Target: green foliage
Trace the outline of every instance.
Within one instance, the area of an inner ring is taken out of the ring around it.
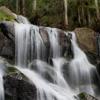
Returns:
[[[59,0],[37,0],[37,5],[36,18],[38,16],[39,21],[38,19],[39,22],[38,23],[39,25],[48,26],[62,28],[64,27],[64,8],[63,4],[64,6],[63,1]]]
[[[47,26],[62,28],[65,28],[64,18],[65,14],[64,16],[65,11],[64,6],[64,0],[36,0],[37,4],[36,7],[36,11],[34,11],[33,6],[34,5],[33,2],[35,0],[24,0],[25,2],[24,8],[25,12],[25,16],[29,18],[30,20],[31,18],[32,23],[35,24]],[[96,26],[96,24],[100,19],[97,18],[97,15],[95,1],[93,0],[67,0],[68,2],[68,17],[69,27],[70,29],[74,29],[76,27],[81,27],[86,26],[92,28],[95,26]],[[4,5],[6,6],[14,12],[18,14],[23,14],[22,11],[23,6],[22,4],[22,0],[18,0],[19,2],[18,8],[19,12],[16,11],[16,0],[0,0],[0,6]],[[5,15],[0,14],[1,18],[0,19],[5,19],[3,20],[7,19],[8,21],[9,17],[5,18]],[[100,5],[100,0],[98,0],[98,5]],[[99,9],[100,11],[100,8]]]
[[[86,98],[85,97],[85,93],[80,93],[79,96],[80,100],[85,100]]]
[[[10,21],[14,19],[14,17],[9,15],[2,11],[0,11],[0,21],[5,20]]]

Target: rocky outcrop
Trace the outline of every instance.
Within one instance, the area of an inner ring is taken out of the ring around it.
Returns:
[[[14,35],[15,31],[14,26],[14,22],[8,21],[2,21],[0,24],[0,28],[2,33],[3,33],[5,37],[11,40],[15,41],[15,33]]]
[[[8,56],[12,57],[11,56],[14,58],[15,58],[14,54],[15,48],[14,49],[15,45],[15,35],[14,26],[14,22],[8,21],[4,21],[0,23],[0,27],[2,32],[0,37],[2,38],[2,40],[1,38],[1,43],[2,43],[1,49],[2,49],[0,53],[0,57],[1,56],[5,57],[2,55],[6,54],[4,55]],[[67,56],[72,55],[71,51],[72,50],[68,48],[71,48],[71,42],[68,36],[67,38],[63,30],[57,29],[57,31],[59,35],[59,41],[60,39],[59,43],[62,48],[62,56],[66,55]],[[47,32],[48,28],[46,27],[39,27],[39,32],[43,40],[47,50],[47,55],[46,55],[48,58],[48,54],[50,53],[49,49],[50,51],[50,45],[48,35],[48,30]],[[5,52],[5,50],[9,50],[11,52],[9,53],[10,52]],[[5,43],[5,37],[6,39],[7,42]],[[3,38],[2,37],[3,35],[4,39]],[[2,45],[3,44],[6,44],[4,45]],[[4,46],[7,45],[6,47]]]
[[[91,30],[93,29],[85,28],[77,28],[74,30],[77,36],[78,42],[80,46],[83,50],[87,52],[87,51],[95,54],[96,52],[96,44],[95,35],[96,35],[95,31]]]
[[[13,36],[14,35],[10,33],[10,29],[6,26],[8,25],[3,24],[2,22],[0,25],[1,30],[0,33],[0,56],[1,56],[10,60],[14,59],[12,60],[14,60],[15,50],[15,44],[13,38],[14,40]],[[10,23],[10,22],[9,21],[9,23]]]
[[[8,75],[4,77],[4,81],[5,95],[5,100],[36,100],[36,90],[35,86],[23,80],[17,79],[17,78],[13,76],[13,77]]]
[[[14,59],[15,57],[15,35],[14,26],[14,22],[8,21],[4,21],[0,23],[0,27],[2,32],[0,34],[0,38],[1,38],[0,43],[1,53],[0,51],[0,56],[12,58]],[[96,45],[95,32],[93,30],[86,28],[78,28],[74,30],[77,36],[78,41],[79,45],[81,48],[81,49],[85,51],[88,57],[91,62],[91,63],[95,64],[97,63],[96,59],[97,59],[96,49]],[[60,44],[60,45],[62,49],[62,56],[69,57],[67,58],[71,57],[72,59],[73,55],[71,49],[71,42],[69,37],[65,37],[67,36],[65,35],[63,30],[57,29],[57,31],[59,35],[60,41],[59,40]],[[50,45],[48,35],[47,29],[46,27],[42,27],[40,25],[39,29],[39,32],[43,40],[46,47],[47,53],[46,51],[46,55],[48,58],[50,51],[49,51],[50,49]]]
[[[13,21],[15,18],[16,20],[16,15],[10,10],[4,6],[1,6],[0,9],[0,21],[4,20]]]

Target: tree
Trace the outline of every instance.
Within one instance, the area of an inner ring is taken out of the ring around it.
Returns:
[[[64,4],[65,12],[65,25],[68,26],[68,0],[64,0]]]
[[[19,14],[19,0],[16,0],[16,13]]]
[[[34,6],[32,8],[34,9],[32,10],[34,14],[36,12],[37,6],[37,1],[35,0],[33,0],[32,6]]]
[[[99,13],[99,9],[98,0],[95,0],[95,4],[96,10],[97,19],[100,19]]]
[[[22,14],[25,15],[25,0],[22,0]]]

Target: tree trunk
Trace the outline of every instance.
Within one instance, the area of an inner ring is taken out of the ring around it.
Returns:
[[[33,8],[32,12],[33,11],[34,14],[36,11],[37,5],[37,1],[35,0],[33,0],[33,5],[32,3]]]
[[[99,9],[98,0],[95,0],[95,4],[96,10],[97,19],[100,19],[99,13]]]
[[[86,25],[86,21],[85,14],[85,9],[83,4],[81,10],[82,8],[82,21],[83,25]]]
[[[22,14],[25,15],[25,0],[22,0]]]
[[[19,0],[16,0],[16,13],[19,14]]]
[[[64,4],[65,12],[65,25],[68,26],[68,0],[64,0]]]
[[[80,11],[80,7],[78,7],[78,21],[81,26],[81,22]]]
[[[87,11],[88,17],[88,25],[91,26],[91,17],[89,9],[89,7]]]

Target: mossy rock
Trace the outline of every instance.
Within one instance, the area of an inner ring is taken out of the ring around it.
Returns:
[[[16,20],[16,18],[12,11],[11,11],[7,8],[5,6],[1,6],[3,7],[0,7],[0,21],[13,21],[15,18]]]
[[[88,94],[83,92],[82,94],[81,92],[78,96],[80,100],[98,100],[96,98]]]

